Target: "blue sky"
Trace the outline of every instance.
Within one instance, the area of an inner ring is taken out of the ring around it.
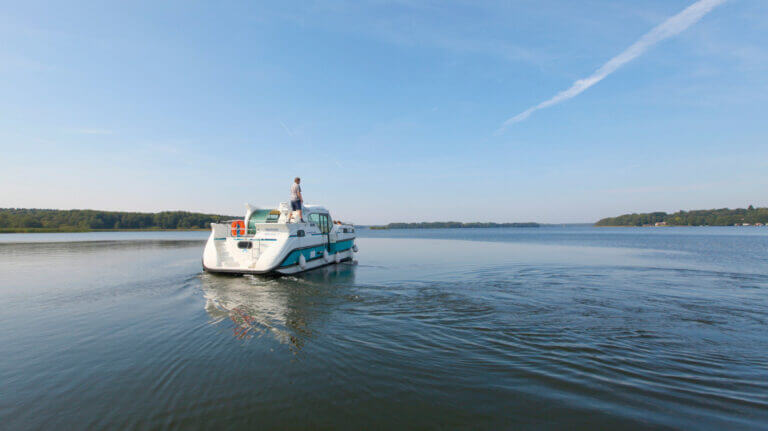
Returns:
[[[308,203],[325,203],[338,218],[361,223],[432,220],[584,222],[628,212],[768,205],[768,1],[728,0],[680,33],[657,44],[582,93],[498,131],[505,121],[569,88],[639,40],[653,28],[692,5],[695,0],[520,0],[504,2],[386,1],[250,2],[2,2],[0,15],[0,207],[83,208],[150,211],[179,209],[241,215],[244,201],[267,206],[287,199],[291,178],[301,176]]]

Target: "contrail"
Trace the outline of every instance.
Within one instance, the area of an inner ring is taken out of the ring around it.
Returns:
[[[669,18],[644,35],[635,43],[600,67],[589,77],[575,81],[571,87],[559,93],[550,99],[528,109],[517,115],[506,120],[497,132],[501,132],[510,125],[525,120],[534,112],[560,103],[576,96],[597,83],[627,63],[638,57],[658,43],[682,32],[697,22],[716,7],[726,2],[728,0],[699,0],[676,15]]]

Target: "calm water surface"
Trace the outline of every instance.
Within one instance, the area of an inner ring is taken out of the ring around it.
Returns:
[[[701,228],[615,229],[576,227],[534,229],[499,229],[360,231],[358,264],[341,264],[294,277],[273,278],[216,276],[200,272],[204,232],[48,234],[0,234],[0,429],[145,428],[414,429],[597,428],[768,429],[768,228]]]

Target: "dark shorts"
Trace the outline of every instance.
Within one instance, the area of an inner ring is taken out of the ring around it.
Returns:
[[[301,200],[291,200],[291,207],[292,211],[297,211],[301,210],[302,203]]]

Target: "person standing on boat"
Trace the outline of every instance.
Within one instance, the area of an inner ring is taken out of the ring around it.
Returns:
[[[298,212],[298,217],[300,222],[304,222],[302,212],[303,198],[300,185],[300,178],[296,177],[290,189],[291,193],[291,211],[288,218],[289,224],[294,213],[294,212]]]

